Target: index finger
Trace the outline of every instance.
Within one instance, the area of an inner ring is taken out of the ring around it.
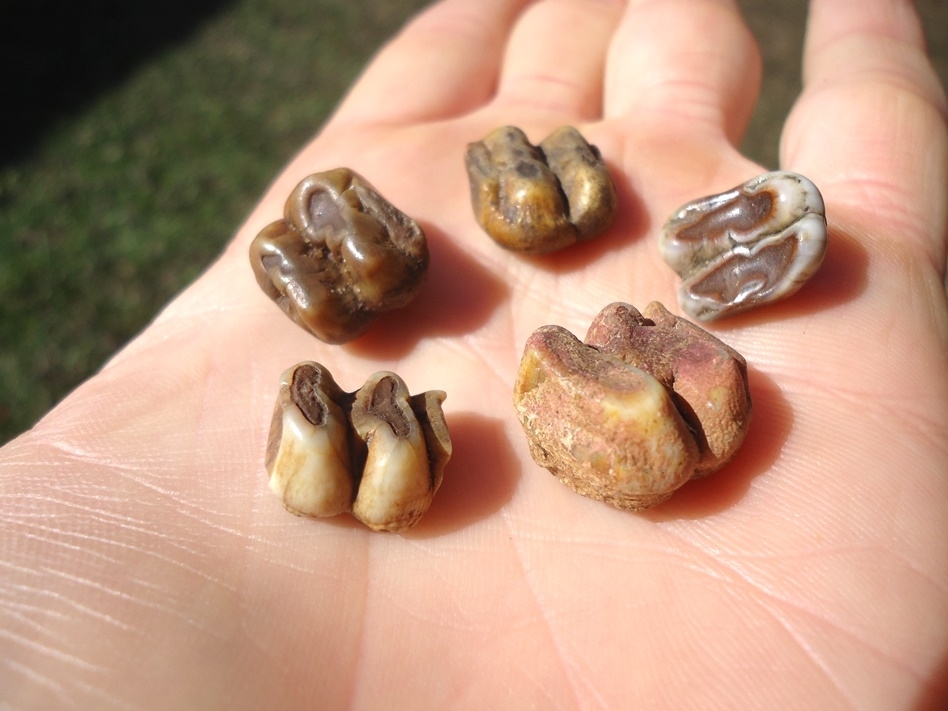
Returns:
[[[503,52],[510,30],[523,8],[534,0],[441,0],[414,18],[375,58],[338,109],[335,119],[344,121],[391,122],[431,121],[457,115],[477,107],[491,97],[496,87]]]

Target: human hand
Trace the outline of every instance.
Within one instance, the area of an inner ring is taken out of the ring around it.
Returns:
[[[948,537],[946,529],[948,438],[948,322],[944,286],[948,153],[943,92],[925,59],[917,19],[905,3],[888,0],[813,0],[805,57],[805,88],[782,134],[781,166],[814,179],[826,201],[831,238],[823,269],[792,299],[708,327],[747,358],[756,414],[747,442],[727,469],[685,487],[660,508],[635,515],[577,496],[532,462],[509,399],[523,343],[535,327],[556,322],[581,335],[599,309],[611,301],[674,303],[677,278],[658,257],[654,238],[670,211],[688,200],[732,187],[765,170],[739,155],[737,146],[755,99],[759,65],[752,39],[729,0],[479,0],[448,0],[421,16],[378,56],[322,132],[280,175],[221,259],[163,312],[152,326],[33,429],[0,452],[0,696],[13,708],[132,706],[138,708],[448,707],[767,708],[934,708],[948,691]],[[378,369],[398,371],[413,392],[444,388],[455,453],[430,512],[403,536],[374,534],[347,518],[316,522],[289,516],[267,488],[262,459],[279,373],[304,358],[321,361],[349,391]],[[383,316],[366,337],[345,346],[326,346],[292,324],[259,292],[246,253],[255,232],[281,214],[284,196],[306,174],[339,166],[353,167],[427,230],[432,258],[427,284],[409,308]],[[526,258],[500,250],[473,222],[463,164],[464,144],[511,122],[536,141],[565,122],[577,125],[609,162],[621,196],[617,224],[604,237],[546,258]]]

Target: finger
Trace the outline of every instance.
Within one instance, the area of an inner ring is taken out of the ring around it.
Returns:
[[[336,115],[336,120],[348,122],[402,123],[443,119],[466,112],[485,102],[494,95],[501,60],[510,29],[522,9],[531,0],[442,0],[416,17],[376,57],[342,103]]]
[[[920,23],[910,3],[899,0],[812,0],[804,56],[804,90],[789,119],[782,138],[781,161],[784,166],[806,174],[817,180],[827,200],[859,220],[860,213],[872,222],[872,231],[898,235],[899,242],[913,241],[928,252],[939,269],[944,269],[945,201],[948,190],[948,142],[945,123],[945,100],[942,88],[926,56]]]
[[[620,0],[544,0],[531,6],[524,12],[512,32],[501,73],[497,104],[504,107],[527,107],[588,120],[600,117],[602,112],[602,77],[607,48],[624,6]]]
[[[621,117],[639,129],[658,130],[683,136],[706,135],[724,136],[734,145],[738,144],[749,120],[758,91],[760,78],[760,59],[756,43],[733,0],[632,0],[615,38],[610,52],[605,90],[605,112],[607,117]]]

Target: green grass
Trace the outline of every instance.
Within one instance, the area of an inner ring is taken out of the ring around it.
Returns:
[[[213,260],[280,167],[316,131],[369,57],[425,0],[335,0],[307,3],[296,0],[241,0],[212,17],[184,40],[149,58],[87,105],[55,120],[30,152],[0,170],[0,443],[26,429],[154,317],[157,310]]]

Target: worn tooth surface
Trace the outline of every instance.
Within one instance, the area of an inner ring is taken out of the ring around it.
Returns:
[[[827,235],[824,203],[818,188],[804,176],[784,171],[778,171],[761,175],[729,191],[690,202],[679,209],[665,224],[659,238],[659,250],[663,258],[682,279],[678,294],[681,307],[690,317],[706,321],[733,314],[787,297],[795,292],[819,269],[825,254]]]

